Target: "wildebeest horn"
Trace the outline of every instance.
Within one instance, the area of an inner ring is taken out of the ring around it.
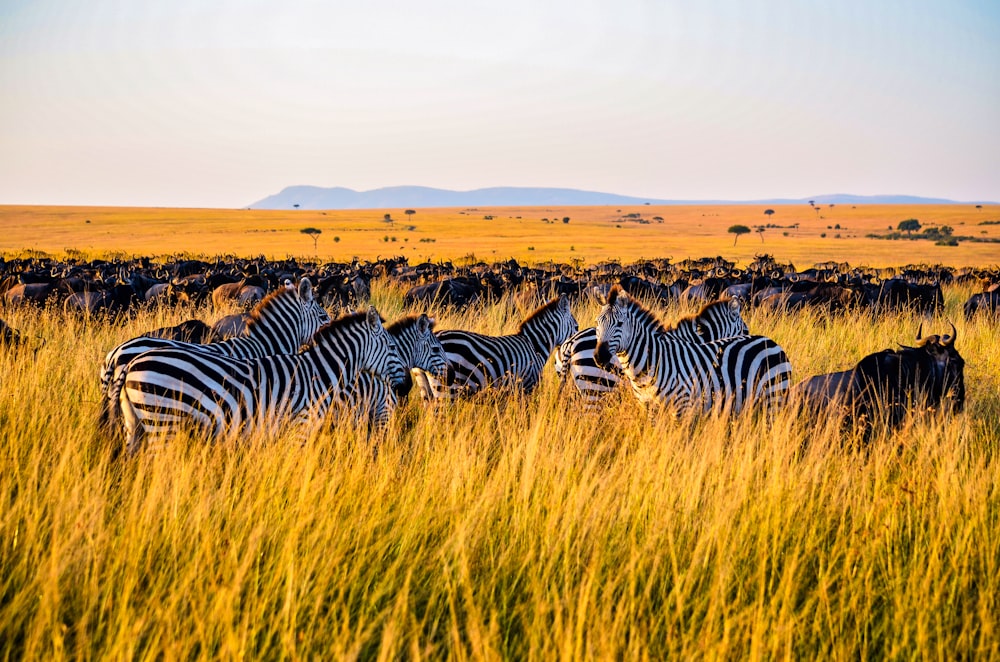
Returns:
[[[956,339],[957,335],[957,331],[953,323],[949,321],[950,326],[952,331],[951,335],[945,335],[941,340],[941,344],[946,347],[952,346]]]
[[[918,328],[918,330],[916,336],[916,340],[919,341],[921,340],[922,330],[922,322],[921,322]]]

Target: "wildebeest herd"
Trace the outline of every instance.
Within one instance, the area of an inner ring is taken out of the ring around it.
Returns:
[[[145,435],[191,425],[214,437],[273,431],[285,423],[298,423],[310,434],[334,408],[344,408],[381,427],[414,383],[427,401],[461,397],[492,388],[534,389],[549,358],[555,352],[557,373],[573,382],[590,408],[623,381],[641,401],[666,403],[679,412],[738,411],[755,402],[771,408],[793,395],[807,407],[844,407],[848,419],[865,426],[900,424],[910,407],[938,407],[946,397],[951,409],[961,409],[965,399],[964,362],[955,347],[957,332],[917,337],[916,345],[872,354],[844,372],[815,376],[792,388],[790,359],[773,339],[751,334],[739,312],[747,306],[787,310],[815,308],[834,314],[851,309],[910,310],[927,315],[943,309],[942,283],[977,283],[983,288],[965,304],[965,315],[998,315],[998,270],[916,266],[887,270],[827,262],[802,271],[762,254],[743,270],[721,258],[682,261],[652,260],[626,265],[615,263],[522,265],[514,261],[459,266],[446,262],[410,265],[405,258],[318,264],[258,259],[180,260],[155,264],[150,258],[62,262],[36,258],[0,261],[0,293],[4,306],[59,305],[66,313],[113,321],[145,307],[190,302],[229,311],[234,304],[247,312],[223,317],[211,326],[197,319],[150,332],[110,349],[101,372],[101,421],[112,433],[124,429],[128,451],[138,450]],[[404,303],[411,309],[461,308],[507,296],[535,309],[512,335],[488,336],[464,330],[434,331],[434,320],[425,314],[409,315],[385,327],[375,308],[352,312],[368,299],[372,280],[382,279],[406,288]],[[666,326],[648,307],[679,301],[703,304],[701,313]],[[590,295],[603,304],[596,326],[580,330],[570,308],[572,299]],[[0,321],[0,343],[13,346],[25,342],[17,332]]]

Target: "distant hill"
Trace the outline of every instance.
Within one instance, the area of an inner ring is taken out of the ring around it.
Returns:
[[[486,206],[575,206],[625,205],[760,204],[764,205],[805,204],[812,200],[817,204],[959,204],[953,200],[900,195],[865,196],[846,194],[822,195],[799,199],[723,200],[671,200],[635,197],[606,193],[562,188],[498,187],[459,191],[416,186],[385,187],[368,191],[357,191],[342,187],[290,186],[249,206],[253,209],[373,209]]]

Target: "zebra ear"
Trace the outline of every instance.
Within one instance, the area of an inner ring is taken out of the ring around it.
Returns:
[[[733,313],[740,314],[742,306],[739,297],[733,297],[729,303],[730,308]]]
[[[559,301],[558,305],[561,310],[569,310],[570,307],[568,295],[564,294],[559,294]]]
[[[426,314],[421,314],[417,322],[417,327],[418,333],[423,334],[429,332],[431,326],[431,322]]]
[[[306,301],[312,301],[313,297],[312,285],[308,278],[302,278],[298,286],[298,293],[301,298]]]
[[[372,328],[379,327],[382,325],[381,318],[378,312],[374,306],[370,306],[367,312],[366,317],[367,322]]]

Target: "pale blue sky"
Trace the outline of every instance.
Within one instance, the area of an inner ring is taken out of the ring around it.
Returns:
[[[570,187],[660,198],[737,199],[810,196],[827,193],[910,194],[969,200],[1000,200],[1000,3],[961,1],[667,1],[597,0],[413,1],[0,0],[0,203],[241,207],[294,183],[367,189],[410,183],[462,190],[507,185]]]

